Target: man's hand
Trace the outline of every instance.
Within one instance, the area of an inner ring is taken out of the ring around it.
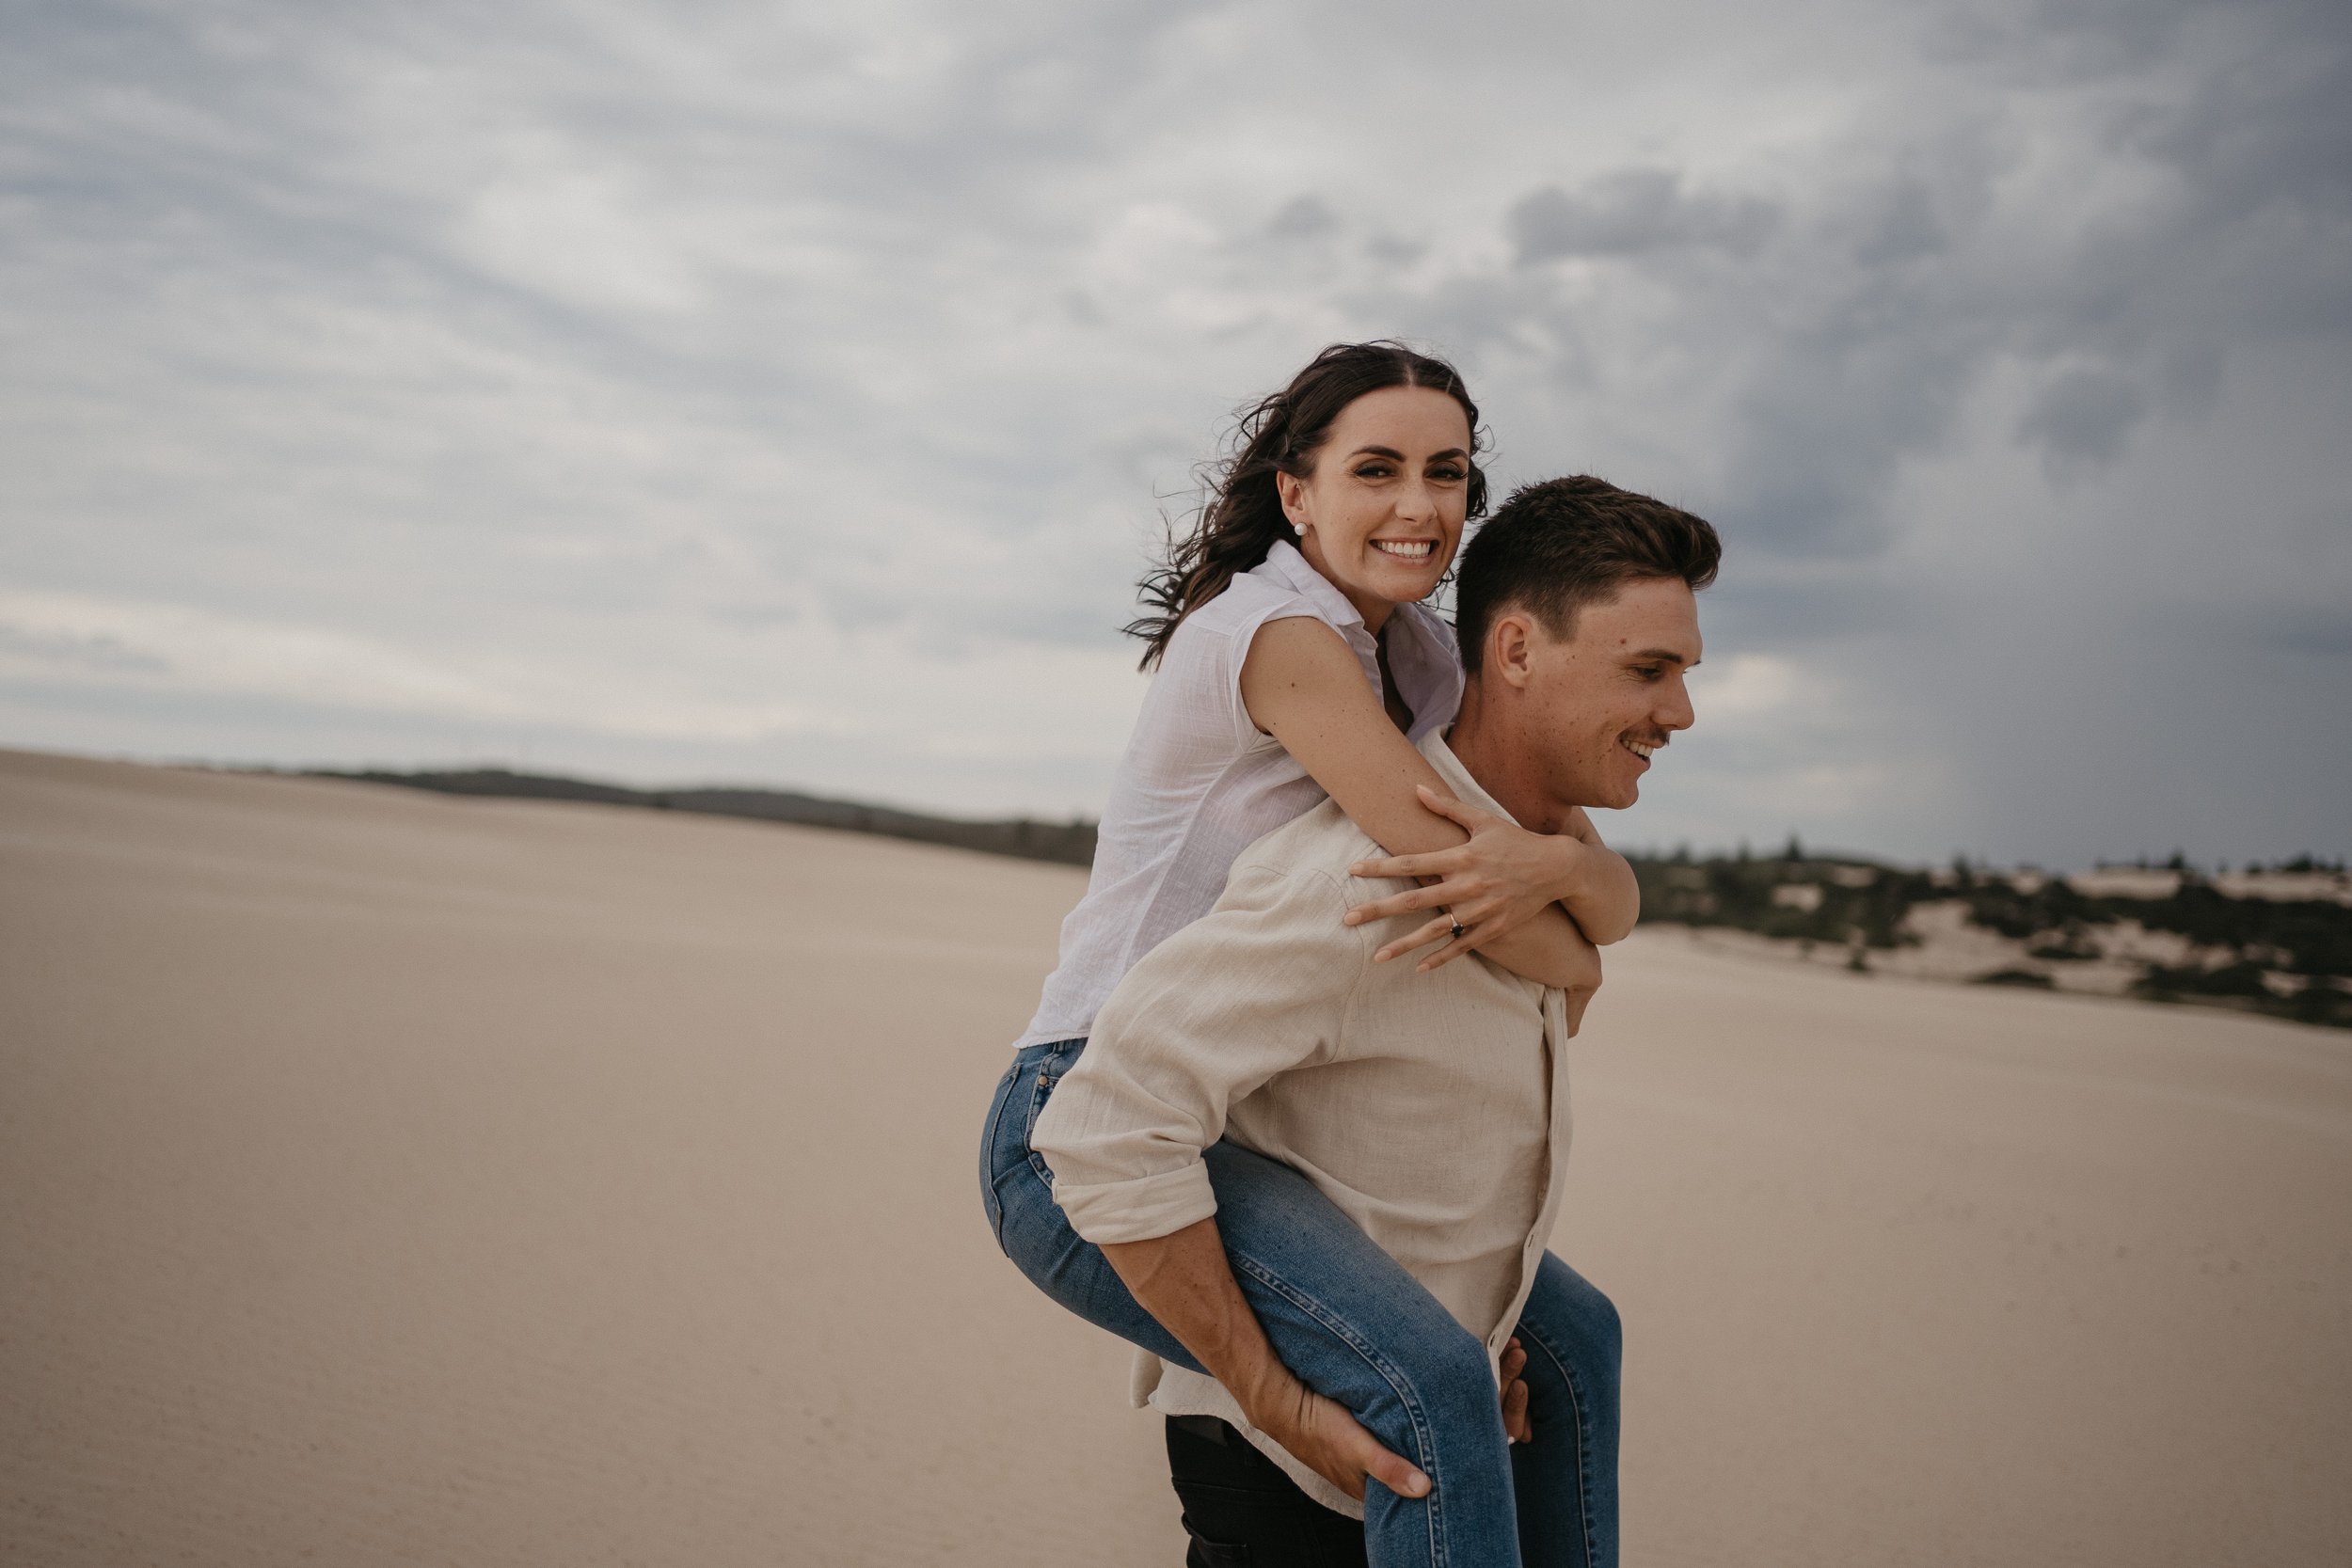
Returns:
[[[1245,1414],[1254,1427],[1274,1438],[1283,1449],[1358,1502],[1363,1500],[1366,1479],[1375,1480],[1401,1497],[1416,1498],[1427,1496],[1431,1485],[1422,1471],[1387,1449],[1341,1404],[1315,1393],[1291,1377],[1286,1387],[1269,1399],[1254,1399],[1245,1403]]]
[[[1414,1465],[1389,1450],[1341,1404],[1312,1392],[1283,1365],[1235,1280],[1213,1216],[1162,1237],[1139,1242],[1102,1243],[1102,1251],[1137,1302],[1194,1354],[1233,1397],[1249,1422],[1348,1496],[1361,1499],[1367,1475],[1406,1498],[1425,1497],[1432,1483]]]
[[[1528,1413],[1529,1391],[1522,1376],[1527,1357],[1520,1341],[1515,1337],[1508,1343],[1500,1362],[1501,1394],[1503,1421],[1508,1438],[1518,1443],[1533,1442],[1534,1434]]]

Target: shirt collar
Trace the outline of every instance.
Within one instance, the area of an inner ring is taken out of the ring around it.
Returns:
[[[1351,629],[1367,639],[1371,635],[1360,613],[1343,594],[1311,564],[1294,545],[1278,539],[1271,546],[1262,569],[1314,604],[1325,619],[1344,632]]]
[[[1432,731],[1418,742],[1419,749],[1460,800],[1499,816],[1518,826],[1518,819],[1483,787],[1453,751],[1440,731]]]
[[[1463,681],[1450,627],[1423,604],[1398,605],[1390,621],[1402,629],[1390,644],[1391,663],[1402,697],[1416,718],[1409,737],[1416,742],[1451,722],[1462,696]],[[1273,543],[1265,561],[1258,569],[1309,600],[1354,648],[1378,690],[1377,645],[1357,608],[1287,540]]]

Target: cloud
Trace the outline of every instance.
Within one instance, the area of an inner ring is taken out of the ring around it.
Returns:
[[[1310,239],[1329,233],[1339,227],[1339,220],[1331,209],[1317,197],[1310,194],[1300,196],[1284,204],[1268,225],[1267,233],[1278,239]]]
[[[2055,375],[2033,399],[2018,427],[2019,437],[2037,445],[2056,470],[2063,472],[2079,466],[2105,466],[2120,457],[2126,439],[2148,412],[2148,400],[2134,383],[2106,370],[2078,367]]]
[[[1678,171],[1636,167],[1605,175],[1573,197],[1551,185],[1530,193],[1512,207],[1505,220],[1520,263],[1529,264],[1565,257],[1640,256],[1673,248],[1710,248],[1743,257],[1752,255],[1779,224],[1781,214],[1773,204],[1757,198],[1685,194]]]
[[[1404,333],[1458,356],[1499,438],[1499,480],[1597,470],[1709,515],[1731,546],[1708,613],[1711,666],[1733,671],[1626,830],[1712,843],[1785,834],[1885,850],[2079,855],[2213,841],[2215,854],[2342,848],[2344,743],[2264,713],[2325,707],[2334,603],[2352,600],[2339,420],[2352,378],[2352,34],[2337,7],[2056,0],[1908,11],[1843,1],[1796,16],[1727,5],[1458,8],[1445,52],[1395,48],[1402,7],[1035,4],[644,8],[596,0],[317,8],[35,2],[0,23],[0,737],[123,750],[199,745],[199,713],[250,753],[295,761],[347,746],[430,752],[451,724],[531,735],[539,763],[666,778],[718,771],[944,805],[1096,805],[1140,689],[1120,636],[1148,543],[1228,416],[1330,340]],[[2260,747],[2274,777],[2249,787],[2221,759]],[[2151,735],[2210,737],[2159,756]]]

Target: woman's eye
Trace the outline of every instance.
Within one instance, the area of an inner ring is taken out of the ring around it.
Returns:
[[[1442,482],[1457,482],[1465,477],[1461,470],[1451,466],[1440,465],[1431,469],[1428,476],[1434,481]]]
[[[1368,479],[1383,479],[1391,476],[1393,471],[1389,465],[1378,463],[1369,463],[1361,466],[1355,470],[1359,478]]]

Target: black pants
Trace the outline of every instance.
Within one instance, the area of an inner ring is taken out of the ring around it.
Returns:
[[[1366,1568],[1363,1525],[1317,1503],[1228,1424],[1204,1416],[1168,1418],[1166,1435],[1172,1483],[1183,1504],[1183,1522],[1190,1538],[1185,1568]]]

